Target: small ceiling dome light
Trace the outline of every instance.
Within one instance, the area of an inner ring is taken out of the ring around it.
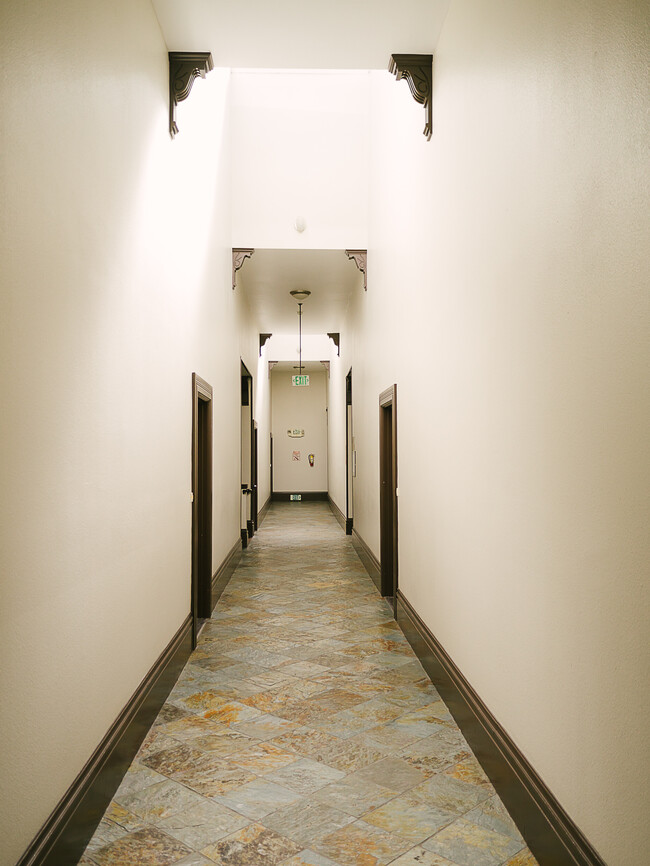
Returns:
[[[303,302],[306,298],[310,296],[311,292],[308,290],[292,290],[289,294],[298,302]]]
[[[306,219],[302,216],[297,216],[294,223],[294,226],[297,232],[301,233],[305,231],[306,225]]]

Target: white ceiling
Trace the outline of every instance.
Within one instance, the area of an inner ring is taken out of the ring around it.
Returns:
[[[295,250],[257,249],[250,259],[246,259],[236,275],[236,290],[244,293],[251,310],[255,311],[260,331],[276,334],[292,334],[298,330],[297,303],[289,294],[292,289],[307,289],[313,294],[303,302],[302,334],[321,334],[340,331],[351,295],[355,292],[363,292],[363,276],[343,250]]]
[[[451,0],[312,0],[189,0],[152,0],[169,51],[211,51],[215,66],[238,68],[325,69],[387,69],[391,53],[433,53]]]

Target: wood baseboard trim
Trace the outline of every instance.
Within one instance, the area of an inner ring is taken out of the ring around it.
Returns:
[[[265,503],[259,511],[258,514],[258,528],[263,521],[268,513],[271,503],[271,496],[270,494]]]
[[[328,502],[331,510],[333,514],[344,530],[346,526],[346,521],[345,517],[334,501],[328,493]]]
[[[238,538],[232,547],[215,573],[212,578],[211,605],[212,612],[233,574],[241,558],[242,552],[242,545],[241,538]]]
[[[607,866],[562,807],[514,742],[492,714],[451,658],[402,593],[397,591],[397,620],[422,665],[439,692],[533,853],[541,866]]]
[[[367,571],[381,594],[381,566],[379,561],[362,537],[359,534],[356,529],[352,529],[351,539],[357,553]]]
[[[78,862],[129,766],[191,653],[192,633],[192,618],[189,614],[166,648],[152,667],[88,761],[19,861],[17,866],[59,866]]]
[[[293,492],[274,492],[272,495],[272,501],[291,501],[290,497],[293,495],[301,495],[301,501],[328,501],[328,491],[309,491],[307,492],[295,491]]]

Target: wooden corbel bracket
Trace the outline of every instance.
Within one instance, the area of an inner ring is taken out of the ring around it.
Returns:
[[[345,250],[345,253],[350,260],[354,261],[358,269],[363,273],[364,281],[364,291],[367,291],[367,250]]]
[[[432,134],[432,100],[433,56],[417,54],[393,54],[390,59],[388,71],[395,75],[397,80],[406,79],[414,99],[419,103],[424,105],[426,117],[424,132],[425,137],[430,141]]]
[[[340,332],[328,332],[327,335],[333,342],[337,350],[337,355],[340,356]]]
[[[186,52],[169,52],[169,95],[170,99],[169,122],[170,135],[173,139],[179,130],[176,121],[176,107],[179,102],[187,99],[192,88],[194,81],[197,77],[205,78],[206,74],[214,68],[211,52],[190,53]]]
[[[263,348],[268,340],[272,337],[272,333],[259,333],[259,357],[261,357]]]
[[[232,248],[232,289],[235,290],[236,286],[236,273],[243,265],[245,260],[253,255],[255,251],[253,248]]]

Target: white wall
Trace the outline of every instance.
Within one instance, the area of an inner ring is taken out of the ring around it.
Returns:
[[[369,76],[368,72],[270,72],[261,71],[235,71],[232,75],[232,111],[233,179],[232,246],[292,249],[365,248],[367,237],[367,115]],[[305,218],[307,227],[301,234],[294,229],[294,221],[299,215]]]
[[[195,371],[215,387],[214,474],[214,567],[238,538],[240,301],[231,288],[227,105],[229,74],[219,69],[195,84],[190,99],[178,108],[179,135],[173,143],[168,136],[168,53],[148,0],[123,0],[30,4],[9,0],[0,5],[1,91],[0,373],[3,408],[0,418],[2,563],[0,731],[4,796],[0,820],[0,864],[15,863],[187,615],[190,607],[190,544],[191,372]]]
[[[435,57],[434,138],[428,144],[421,133],[423,113],[405,87],[380,72],[372,75],[369,292],[354,299],[343,334],[339,377],[352,365],[358,465],[354,525],[378,555],[378,394],[394,381],[398,384],[400,588],[582,830],[611,866],[628,866],[650,847],[648,832],[648,563],[649,321],[648,140],[648,11],[645,3],[590,0],[581,4],[454,0]]]
[[[310,384],[306,387],[292,386],[292,373],[288,371],[272,371],[271,378],[273,446],[273,473],[274,491],[293,493],[327,491],[327,372],[310,373]],[[287,429],[304,428],[304,438],[292,438],[288,436]],[[314,453],[314,467],[309,466],[308,457],[310,453]],[[300,451],[299,461],[293,460],[293,451]]]
[[[290,361],[297,364],[299,357],[299,340],[297,334],[273,334],[266,345],[268,358],[273,361]],[[301,355],[303,363],[308,362],[318,362],[330,359],[332,342],[326,334],[302,334]]]

